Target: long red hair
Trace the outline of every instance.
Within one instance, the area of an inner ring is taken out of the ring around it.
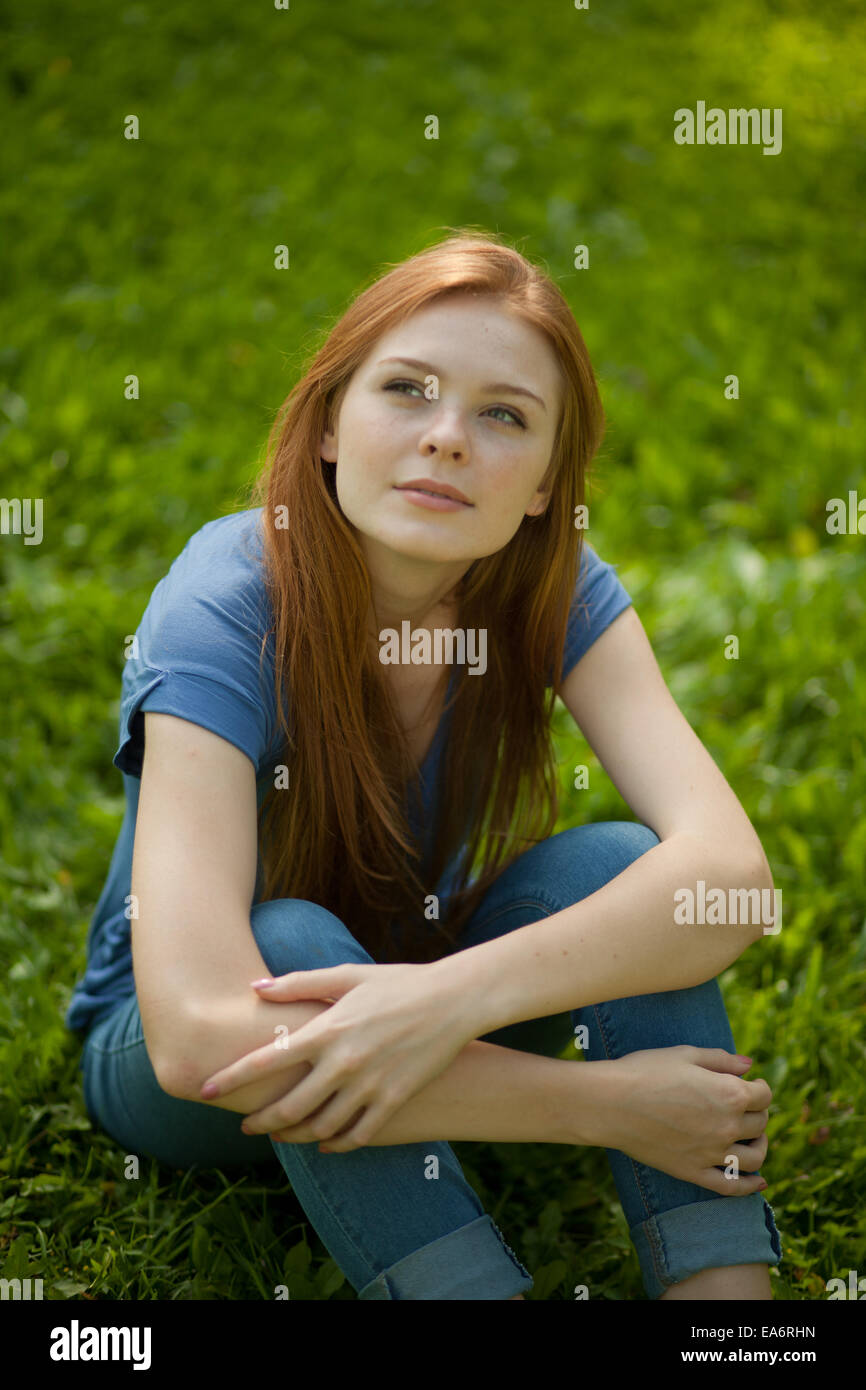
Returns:
[[[603,410],[589,354],[566,298],[546,274],[493,234],[461,230],[393,267],[358,294],[334,327],[279,410],[268,438],[265,464],[255,481],[251,505],[261,506],[267,592],[272,606],[277,707],[290,785],[269,790],[259,813],[265,900],[287,896],[315,901],[335,913],[376,961],[430,961],[448,953],[485,889],[519,853],[552,833],[558,816],[557,776],[550,726],[584,531],[575,526],[575,508],[584,503],[586,477],[605,430]],[[407,796],[419,792],[415,770],[368,626],[372,588],[363,555],[336,497],[333,466],[319,457],[322,431],[332,428],[350,377],[385,333],[435,300],[458,291],[491,297],[546,335],[561,364],[565,389],[557,436],[544,484],[553,491],[543,515],[524,519],[508,545],[471,565],[456,588],[461,628],[488,629],[488,665],[483,679],[470,679],[464,666],[456,683],[431,862],[424,862],[406,816]],[[463,847],[451,909],[440,918],[430,914],[429,899],[442,872]]]

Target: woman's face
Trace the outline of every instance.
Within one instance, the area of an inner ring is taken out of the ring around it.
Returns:
[[[459,294],[427,307],[381,338],[352,376],[338,413],[335,430],[323,434],[321,455],[336,466],[336,488],[341,509],[354,528],[368,559],[387,562],[386,552],[424,567],[441,564],[459,575],[476,559],[496,553],[514,536],[524,516],[542,513],[550,494],[539,489],[552,457],[562,400],[563,382],[558,360],[546,337],[490,298]],[[422,479],[452,485],[469,501],[446,510],[404,489],[409,482]]]

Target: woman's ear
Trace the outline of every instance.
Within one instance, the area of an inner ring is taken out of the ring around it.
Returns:
[[[539,489],[536,493],[526,510],[525,515],[529,517],[537,517],[543,514],[546,510],[552,495],[552,491]]]
[[[552,458],[544,475],[539,482],[538,487],[525,513],[528,517],[538,517],[546,511],[553,494],[555,474],[555,465]]]
[[[336,433],[325,429],[322,433],[320,443],[320,454],[321,458],[328,462],[337,463],[337,438]]]

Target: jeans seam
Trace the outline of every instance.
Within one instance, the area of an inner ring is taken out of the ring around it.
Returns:
[[[781,1235],[778,1229],[775,1219],[775,1214],[771,1205],[763,1198],[764,1208],[765,1224],[770,1235],[772,1252],[777,1255],[781,1261],[783,1254],[781,1239]]]
[[[112,1057],[138,1047],[147,1047],[143,1036],[135,1042],[126,1043],[110,1048],[104,1048],[96,1043],[90,1044],[90,1051],[97,1053],[103,1057]],[[130,1136],[130,1144],[137,1142],[135,1138],[138,1127],[133,1119],[126,1101],[126,1097],[122,1087],[117,1087],[117,1096],[124,1115]],[[116,1143],[120,1143],[104,1126],[100,1120],[101,1127],[105,1129],[105,1133]]]
[[[86,1042],[85,1045],[91,1052],[99,1053],[100,1055],[110,1057],[141,1046],[144,1041],[144,1037],[128,1042],[109,1047],[104,1047],[95,1042]]]
[[[533,1279],[533,1277],[506,1240],[502,1232],[494,1220],[491,1215],[490,1220],[494,1230],[503,1246],[509,1255],[520,1274],[527,1278]]]
[[[646,1224],[649,1246],[651,1251],[653,1263],[653,1271],[658,1282],[663,1290],[669,1286],[667,1271],[667,1257],[663,1237],[658,1225],[657,1217],[653,1214]]]

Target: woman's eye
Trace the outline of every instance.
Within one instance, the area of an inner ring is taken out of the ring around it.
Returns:
[[[389,382],[384,388],[386,390],[393,390],[400,387],[408,387],[419,391],[423,394],[422,388],[416,383],[409,381],[401,380]]]
[[[517,424],[521,428],[526,428],[525,423],[520,416],[509,408],[501,407],[493,407],[492,410],[496,411],[500,411],[512,417],[513,422]]]
[[[511,417],[511,421],[505,421],[502,423],[512,423],[523,429],[527,428],[524,421],[515,411],[505,407],[491,407],[490,413],[498,411]],[[396,380],[386,384],[383,390],[390,391],[403,387],[408,387],[419,392],[424,395],[423,389],[417,383],[405,380]]]

